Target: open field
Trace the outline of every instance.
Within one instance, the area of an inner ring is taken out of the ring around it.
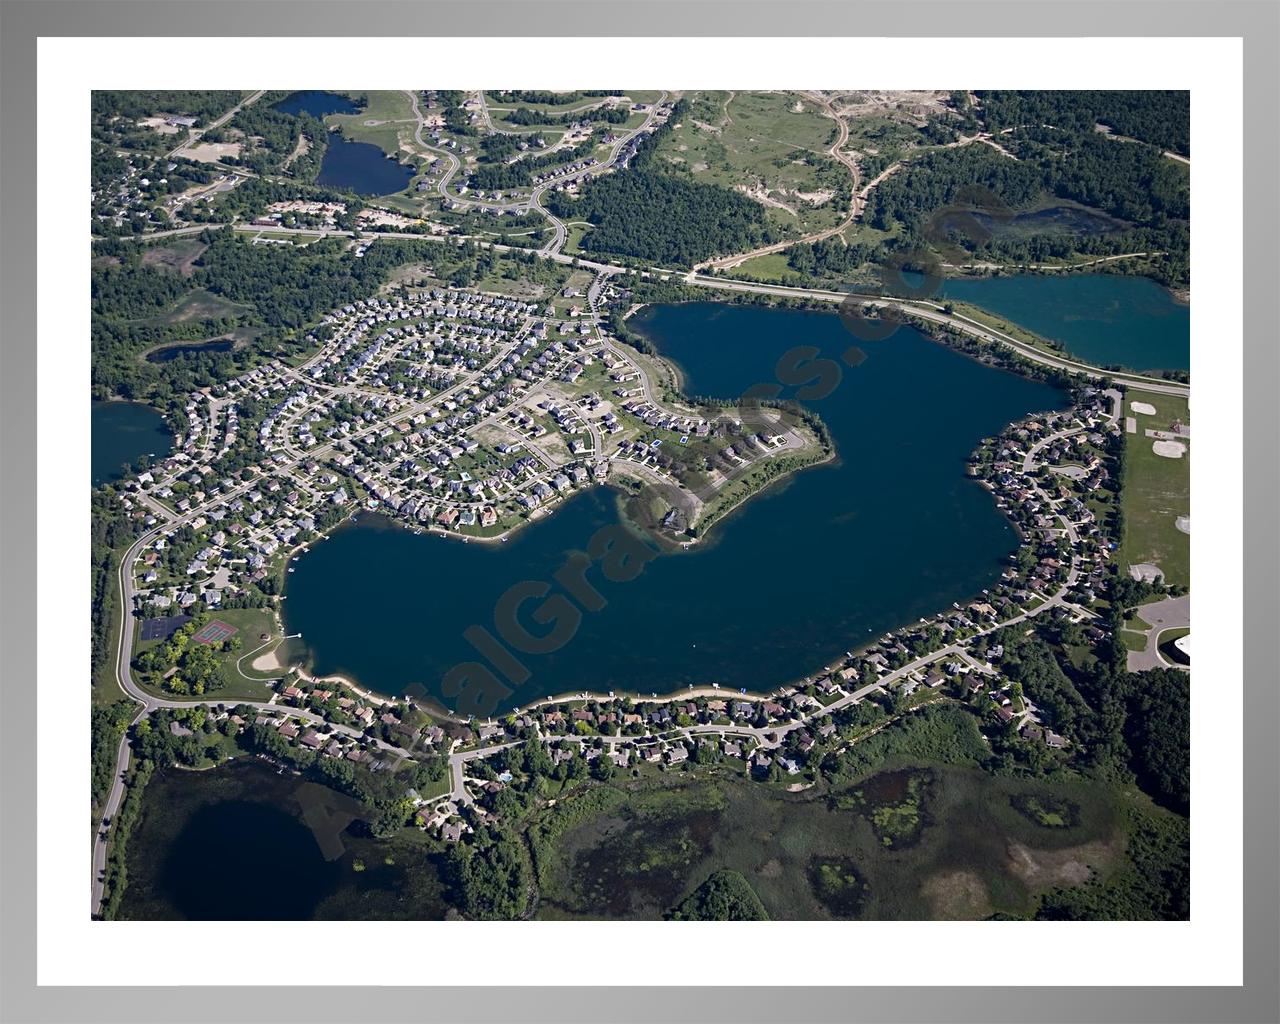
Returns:
[[[583,816],[554,839],[539,857],[543,888],[538,917],[649,918],[659,917],[715,870],[727,867],[744,875],[774,919],[886,919],[977,918],[1000,912],[1022,915],[1032,912],[1037,894],[1055,886],[1078,884],[1111,871],[1121,847],[1116,794],[1102,786],[993,777],[973,769],[935,767],[883,772],[838,792],[783,793],[745,778],[740,763],[718,768],[706,782],[688,783],[678,772],[618,783],[616,797],[594,797],[600,811]],[[572,797],[563,812],[574,817]]]
[[[778,252],[755,257],[734,268],[733,277],[768,283],[782,283],[790,276],[795,274],[788,262],[787,252]]]
[[[1176,528],[1176,518],[1190,514],[1190,439],[1183,440],[1189,451],[1179,459],[1167,458],[1154,453],[1152,439],[1144,434],[1147,429],[1168,430],[1175,421],[1189,426],[1188,399],[1162,395],[1144,395],[1142,400],[1157,409],[1154,415],[1137,415],[1137,433],[1126,435],[1127,447],[1122,496],[1125,530],[1118,563],[1123,567],[1143,563],[1154,563],[1163,570],[1166,582],[1172,585],[1190,586],[1190,536]],[[1126,415],[1133,415],[1126,404]]]
[[[249,312],[249,307],[224,298],[202,289],[194,289],[182,296],[165,312],[154,318],[148,318],[145,322],[169,324],[182,323],[195,320],[234,318]]]
[[[765,206],[768,220],[788,235],[798,235],[836,226],[847,211],[851,183],[849,172],[826,153],[833,140],[836,124],[822,113],[820,106],[796,93],[738,94],[726,92],[690,92],[691,110],[663,140],[656,158],[697,178],[747,193]]]
[[[171,240],[162,245],[149,245],[143,250],[141,258],[143,265],[178,273],[185,277],[190,277],[193,272],[194,264],[201,254],[207,249],[207,245],[195,237],[179,237]]]
[[[217,163],[226,157],[239,158],[241,154],[242,144],[238,142],[215,143],[211,142],[202,142],[179,151],[176,155],[198,162]]]
[[[399,157],[406,151],[412,139],[416,124],[409,96],[400,91],[368,91],[368,107],[356,114],[332,114],[323,119],[329,127],[338,127],[345,139],[375,144],[388,154]]]
[[[220,622],[235,629],[233,636],[241,642],[232,650],[223,651],[221,643],[213,645],[217,652],[223,686],[206,694],[211,698],[230,702],[240,698],[265,699],[271,695],[262,680],[280,677],[281,671],[254,671],[251,666],[256,657],[244,657],[263,645],[260,635],[266,633],[273,637],[280,635],[274,614],[270,609],[227,609],[210,613],[210,622]],[[139,640],[135,644],[135,652],[139,654],[162,643],[156,640],[146,641]],[[142,687],[160,697],[173,697],[157,687]],[[243,662],[237,670],[237,664],[242,658]]]

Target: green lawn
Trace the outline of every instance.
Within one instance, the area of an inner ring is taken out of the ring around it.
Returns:
[[[591,225],[587,222],[569,222],[564,252],[571,254],[580,252],[580,244],[583,238],[591,229]]]
[[[339,127],[344,138],[354,141],[368,142],[378,146],[388,154],[399,157],[403,155],[401,144],[411,142],[416,125],[409,96],[400,91],[368,91],[368,106],[358,113],[350,115],[336,114],[324,118],[326,125]]]
[[[1189,659],[1174,646],[1175,641],[1189,635],[1190,631],[1189,627],[1177,627],[1161,631],[1156,639],[1156,645],[1161,656],[1171,663],[1185,665],[1189,663]]]
[[[1119,638],[1126,649],[1131,651],[1140,652],[1146,650],[1146,635],[1125,629],[1121,629],[1118,634]]]
[[[1063,355],[1063,347],[997,315],[989,312],[981,307],[969,303],[947,300],[955,312],[979,323],[996,329],[1016,340],[1050,354]]]
[[[190,698],[195,701],[210,699],[231,701],[242,698],[264,700],[269,698],[270,692],[263,680],[281,677],[284,671],[260,672],[253,671],[250,664],[258,656],[244,657],[249,653],[262,646],[261,633],[269,633],[273,638],[280,635],[271,609],[233,609],[209,613],[210,621],[221,621],[236,628],[235,638],[240,640],[240,649],[221,653],[219,659],[222,666],[223,687]],[[147,691],[163,698],[182,700],[185,696],[169,693],[158,687],[142,685],[135,673],[135,680]],[[156,646],[156,642],[135,645],[135,652],[147,647]],[[237,670],[236,662],[243,658],[243,674]]]
[[[789,265],[787,252],[783,251],[756,257],[743,263],[732,272],[732,276],[772,283],[780,283],[796,273]]]
[[[1154,563],[1164,571],[1166,582],[1172,585],[1190,586],[1190,537],[1176,528],[1175,519],[1190,512],[1190,451],[1180,459],[1163,458],[1152,451],[1152,440],[1143,433],[1147,428],[1167,430],[1174,421],[1189,424],[1188,400],[1181,397],[1130,393],[1126,398],[1125,415],[1133,415],[1128,404],[1135,400],[1147,402],[1158,410],[1155,415],[1137,415],[1137,433],[1127,435],[1127,453],[1122,492],[1125,532],[1118,563],[1124,567],[1140,563]]]
[[[92,700],[94,704],[106,705],[121,699],[125,696],[116,680],[115,671],[119,650],[119,635],[121,611],[118,576],[116,568],[127,550],[130,543],[126,543],[113,551],[113,566],[111,584],[112,604],[109,616],[108,635],[109,640],[107,656],[94,674],[92,686]]]

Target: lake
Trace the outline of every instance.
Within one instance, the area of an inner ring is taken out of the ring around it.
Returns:
[[[241,758],[213,770],[193,772],[171,767],[157,772],[146,787],[141,816],[130,839],[127,856],[128,885],[117,916],[123,920],[181,920],[442,919],[447,911],[436,858],[425,856],[420,845],[400,840],[374,840],[357,822],[341,834],[342,855],[327,861],[312,833],[301,819],[299,792],[305,781],[292,774],[281,774],[259,759]]]
[[[157,363],[168,363],[184,355],[207,353],[228,352],[233,350],[235,343],[233,339],[225,338],[190,344],[168,345],[149,352],[146,357],[148,362]]]
[[[1190,369],[1190,306],[1176,301],[1166,289],[1148,278],[1110,274],[1018,275],[985,278],[949,279],[944,283],[940,296],[972,303],[1045,337],[1062,342],[1067,353],[1092,364],[1102,366],[1118,364],[1134,370]]]
[[[388,157],[380,147],[369,143],[346,140],[335,133],[330,133],[317,180],[317,184],[350,191],[363,196],[388,195],[402,191],[408,186],[414,174],[413,168]]]
[[[91,413],[91,466],[93,487],[122,479],[122,465],[133,466],[139,457],[149,455],[159,458],[168,455],[172,448],[173,437],[159,411],[140,403],[93,401]]]
[[[294,92],[275,104],[273,108],[286,114],[294,116],[305,114],[320,119],[330,114],[356,114],[362,108],[345,96],[326,91],[309,90]]]
[[[694,550],[656,557],[628,582],[606,582],[597,566],[586,574],[607,604],[585,615],[571,642],[549,654],[522,657],[531,676],[502,706],[520,706],[538,697],[580,689],[659,692],[713,682],[765,691],[818,668],[851,647],[972,596],[994,583],[1019,541],[982,486],[965,476],[966,459],[981,440],[1031,412],[1063,407],[1068,397],[1057,389],[979,364],[903,327],[890,340],[868,345],[868,358],[828,398],[812,403],[831,429],[840,461],[806,470],[722,520]],[[480,658],[461,634],[473,624],[494,631],[494,603],[516,581],[547,581],[598,529],[620,521],[615,493],[596,487],[496,546],[414,533],[371,516],[358,519],[298,558],[283,607],[289,632],[300,631],[320,674],[343,672],[382,692],[441,695],[440,680],[449,667]],[[811,345],[833,359],[849,347],[851,338],[835,314],[706,303],[649,307],[634,324],[683,369],[687,393],[731,397],[771,379],[779,356],[793,345]]]

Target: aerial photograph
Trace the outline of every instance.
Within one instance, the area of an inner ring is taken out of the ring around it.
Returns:
[[[91,914],[95,920],[1188,920],[1190,916],[1190,94],[1185,91],[817,91],[643,89],[94,91],[91,109]]]

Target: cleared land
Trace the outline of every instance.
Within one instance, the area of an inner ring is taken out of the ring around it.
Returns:
[[[1190,586],[1190,536],[1177,528],[1177,519],[1190,514],[1190,438],[1182,439],[1188,450],[1181,458],[1167,458],[1156,453],[1154,440],[1144,434],[1147,429],[1170,431],[1175,424],[1190,427],[1188,399],[1162,395],[1144,395],[1143,400],[1155,408],[1155,415],[1137,415],[1137,433],[1127,435],[1127,448],[1122,497],[1125,531],[1120,553],[1120,565],[1125,569],[1132,565],[1151,563],[1160,567],[1168,584]]]
[[[192,276],[195,263],[208,246],[196,237],[174,239],[165,244],[148,246],[143,252],[141,258],[143,265],[176,272],[185,277]]]
[[[848,210],[850,173],[826,153],[837,127],[818,104],[798,93],[764,93],[694,92],[687,95],[692,107],[682,121],[672,127],[659,148],[658,159],[688,172],[696,179],[740,190],[764,206],[768,220],[789,235],[800,235],[836,226]]]

